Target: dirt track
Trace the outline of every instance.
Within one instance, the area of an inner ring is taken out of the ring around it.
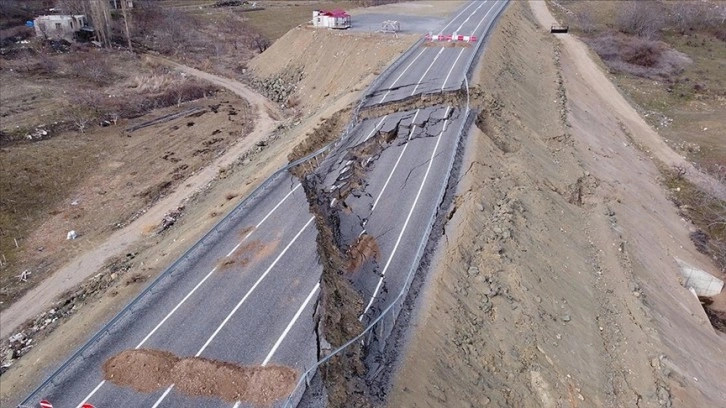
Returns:
[[[154,225],[166,214],[179,206],[184,199],[208,183],[216,177],[218,169],[227,167],[243,153],[272,133],[279,117],[278,108],[243,84],[231,79],[223,78],[174,63],[168,62],[178,69],[214,83],[231,91],[248,101],[258,111],[253,131],[248,136],[241,139],[210,165],[187,179],[184,185],[162,199],[146,213],[128,226],[114,233],[110,238],[84,253],[61,268],[4,311],[2,318],[3,323],[0,329],[0,337],[7,337],[17,326],[48,308],[55,297],[79,284],[83,280],[100,269],[113,256],[124,253],[145,234],[144,229],[149,225]]]
[[[471,137],[463,169],[464,175],[436,265],[420,301],[421,305],[388,406],[472,407],[489,406],[560,407],[621,406],[625,407],[718,406],[726,399],[722,385],[726,379],[726,336],[714,331],[697,299],[679,284],[676,257],[705,270],[717,273],[710,261],[696,250],[689,238],[689,225],[680,217],[661,184],[654,159],[673,165],[683,161],[668,149],[607,80],[579,42],[567,36],[561,43],[536,24],[549,18],[544,2],[533,1],[534,15],[523,2],[513,2],[500,23],[488,49],[477,80],[487,102]],[[711,180],[689,169],[693,181],[706,186]],[[724,187],[711,185],[713,192]]]

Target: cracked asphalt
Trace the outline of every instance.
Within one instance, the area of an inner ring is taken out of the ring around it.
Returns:
[[[180,356],[198,356],[244,365],[277,364],[290,366],[302,373],[317,361],[318,346],[313,317],[317,286],[321,272],[316,251],[316,230],[303,190],[294,176],[285,174],[216,229],[212,240],[194,256],[179,263],[169,278],[119,321],[77,361],[60,373],[56,380],[31,397],[32,402],[45,397],[58,407],[75,407],[87,401],[97,407],[170,407],[174,406],[225,407],[249,405],[207,397],[190,397],[170,388],[144,393],[112,384],[114,379],[104,379],[102,367],[107,359],[124,350],[144,347],[165,350]],[[401,286],[421,240],[427,236],[427,221],[438,209],[440,192],[446,185],[464,115],[464,106],[438,105],[400,112],[392,103],[389,114],[363,120],[354,129],[344,147],[328,157],[322,166],[330,170],[324,183],[332,195],[347,185],[350,193],[341,198],[351,210],[341,221],[341,233],[351,242],[364,230],[376,239],[381,252],[380,260],[350,276],[367,303],[364,321],[375,316]],[[415,95],[460,89],[474,56],[474,47],[454,48],[418,47],[367,97],[365,106],[402,101]],[[503,1],[471,1],[458,10],[440,31],[484,36],[507,3]],[[250,242],[256,243],[254,253],[242,253]],[[244,256],[247,261],[227,263]]]

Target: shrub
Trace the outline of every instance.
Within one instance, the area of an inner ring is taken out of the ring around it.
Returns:
[[[664,16],[666,15],[665,10],[659,3],[651,1],[631,1],[629,2],[623,2],[618,9],[615,22],[617,28],[621,33],[629,34],[651,39],[657,37],[665,24]]]
[[[665,43],[644,38],[626,35],[610,31],[587,40],[590,45],[605,63],[611,71],[630,74],[642,77],[656,79],[667,79],[671,76],[683,72],[684,67],[692,61],[687,56],[673,49]]]

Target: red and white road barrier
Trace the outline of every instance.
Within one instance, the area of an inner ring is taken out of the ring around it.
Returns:
[[[40,408],[53,408],[53,405],[47,400],[42,400],[39,402]],[[88,403],[84,403],[81,407],[82,408],[95,408],[94,406]]]
[[[473,42],[477,42],[477,36],[460,35],[455,33],[452,35],[445,35],[439,34],[435,35],[430,33],[425,36],[426,41],[452,41]]]

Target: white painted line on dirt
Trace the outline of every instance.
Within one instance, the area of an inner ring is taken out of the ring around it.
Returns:
[[[363,316],[368,312],[374,301],[378,292],[382,286],[383,280],[406,230],[409,222],[412,216],[425,184],[431,169],[433,161],[439,146],[442,136],[446,130],[449,119],[446,119],[441,132],[438,137],[436,144],[431,156],[424,176],[412,206],[411,207],[391,253],[381,273],[380,278],[371,298],[359,319],[362,320]],[[448,106],[445,115],[447,117],[452,106]]]
[[[227,257],[231,256],[247,238],[265,222],[282,204],[291,195],[302,185],[298,183],[289,193],[278,202],[274,208],[269,211],[263,219],[255,225],[254,229],[248,232],[245,236],[226,256]]]
[[[85,402],[91,398],[105,383],[106,380],[102,380],[83,400],[76,408],[81,408]]]
[[[312,216],[303,227],[298,232],[273,262],[257,280],[253,285],[227,316],[199,350],[193,357],[199,357],[229,321],[237,311],[245,302],[254,291],[290,248],[314,219]],[[163,400],[174,385],[173,383],[167,390],[156,402],[152,408],[157,407]]]
[[[373,212],[387,187],[401,160],[408,146],[408,143],[406,143],[403,148],[396,161],[393,168],[389,174],[384,184],[382,189],[378,195],[371,208],[371,212]],[[416,127],[413,123],[415,123],[417,117],[420,112],[420,108],[416,112],[412,121],[412,126],[411,130],[409,134],[408,141],[410,141],[412,137]]]
[[[206,281],[217,269],[215,266],[201,281],[197,283],[193,289],[161,320],[133,349],[140,349],[146,341],[179,309]],[[235,250],[255,231],[276,211],[279,207],[301,184],[298,184],[267,213],[263,219],[257,224],[253,230],[249,232],[235,248]],[[102,380],[93,390],[77,407],[80,407],[96,394],[95,393],[104,385],[105,380]],[[235,251],[233,250],[230,254]]]
[[[313,297],[320,287],[319,281],[308,295],[303,303],[297,311],[285,329],[282,334],[278,339],[262,363],[263,367],[267,365],[285,338]]]

